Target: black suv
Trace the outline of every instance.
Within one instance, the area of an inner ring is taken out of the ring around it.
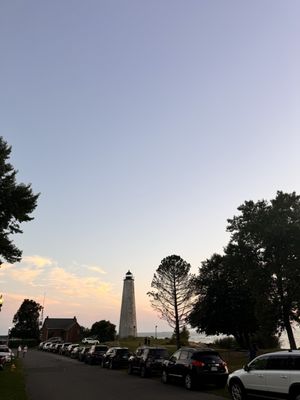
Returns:
[[[143,378],[152,374],[161,373],[163,361],[169,358],[168,352],[165,348],[161,347],[154,347],[144,346],[137,348],[136,353],[129,358],[128,373],[131,374],[137,371]]]
[[[93,364],[102,364],[102,360],[104,355],[108,349],[108,346],[104,345],[92,345],[88,352],[86,353],[85,358],[85,363],[92,365]]]
[[[107,367],[111,369],[116,368],[127,367],[128,365],[129,356],[130,354],[128,348],[124,347],[110,347],[103,357],[102,364],[103,367]]]
[[[195,386],[203,384],[214,384],[220,387],[225,387],[228,376],[228,371],[226,363],[217,352],[211,349],[202,349],[183,347],[178,350],[171,356],[169,360],[164,362],[162,373],[162,382],[167,383],[172,379],[179,380],[184,383],[185,387],[189,390],[193,389]]]

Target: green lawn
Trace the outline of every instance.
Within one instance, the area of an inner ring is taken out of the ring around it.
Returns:
[[[29,400],[25,392],[25,384],[23,370],[21,362],[19,360],[15,360],[14,363],[5,365],[4,371],[0,371],[0,391],[1,395],[0,396],[1,400]]]

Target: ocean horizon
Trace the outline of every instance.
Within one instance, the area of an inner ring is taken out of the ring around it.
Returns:
[[[227,337],[226,335],[213,335],[211,336],[199,333],[193,330],[189,330],[190,334],[189,342],[193,342],[198,343],[210,344],[214,342],[218,339],[221,339]],[[171,338],[174,331],[163,331],[155,333],[154,331],[150,332],[138,332],[137,335],[139,337],[146,337],[162,339],[167,338]],[[290,348],[286,332],[283,332],[280,338],[281,348],[287,349]],[[300,348],[300,329],[294,329],[294,335],[296,342],[297,348]]]

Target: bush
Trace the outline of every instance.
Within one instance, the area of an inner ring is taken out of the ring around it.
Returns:
[[[234,349],[239,347],[234,337],[229,336],[223,338],[217,339],[213,342],[213,346],[220,348],[227,349]]]

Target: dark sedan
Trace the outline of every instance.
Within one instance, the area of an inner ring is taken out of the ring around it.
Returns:
[[[127,367],[128,365],[129,356],[130,354],[128,348],[124,347],[111,347],[105,354],[103,358],[102,365],[103,367],[107,367],[111,369],[118,368]]]

